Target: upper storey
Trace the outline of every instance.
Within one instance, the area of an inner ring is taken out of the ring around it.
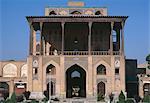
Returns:
[[[78,15],[87,16],[91,16],[95,15],[96,17],[96,15],[107,16],[107,8],[85,8],[85,3],[81,0],[68,0],[68,8],[50,8],[52,7],[48,8],[50,7],[45,8],[45,16],[52,16],[50,15],[63,16]]]
[[[46,9],[45,7],[45,16],[55,16],[53,15],[60,16],[68,16],[75,15],[90,16],[107,16],[107,8],[102,7],[104,8],[87,8],[77,7],[79,8],[74,7],[62,8],[51,8],[47,7]]]
[[[26,17],[29,23],[30,29],[30,49],[29,51],[30,55],[84,55],[124,55],[124,26],[125,22],[128,17],[129,16],[108,16],[107,13],[107,8],[88,8],[84,7],[84,3],[76,2],[70,2],[72,3],[68,3],[68,7],[64,8],[59,8],[49,7],[45,8],[45,15],[43,16],[28,16]]]

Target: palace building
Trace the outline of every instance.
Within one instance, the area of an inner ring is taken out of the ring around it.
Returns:
[[[89,98],[96,99],[98,94],[105,96],[107,98],[111,94],[117,97],[121,91],[126,92],[125,87],[125,65],[124,42],[124,30],[125,22],[128,16],[109,16],[108,13],[107,8],[101,7],[92,8],[84,7],[84,2],[69,2],[68,5],[70,6],[63,8],[49,7],[45,8],[45,16],[26,16],[30,29],[29,54],[26,61],[1,61],[0,74],[0,81],[3,85],[6,83],[9,89],[9,93],[15,92],[17,93],[21,93],[25,91],[30,91],[31,93],[30,98],[43,98],[43,92],[47,90],[52,97],[65,98],[72,98],[76,97],[81,98]]]

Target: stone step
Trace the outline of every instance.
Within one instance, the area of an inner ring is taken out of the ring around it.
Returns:
[[[81,98],[83,99],[68,99],[60,100],[64,103],[96,103],[98,102],[94,99],[87,98],[85,99]]]

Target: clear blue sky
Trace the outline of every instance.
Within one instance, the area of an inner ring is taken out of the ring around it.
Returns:
[[[28,55],[29,41],[29,27],[26,19],[25,16],[40,16],[44,15],[44,8],[47,6],[67,6],[67,0],[0,0],[0,60],[8,60],[12,59],[17,60],[25,60]],[[144,62],[145,61],[145,57],[149,52],[150,54],[150,34],[149,29],[150,19],[149,21],[150,15],[150,4],[149,0],[84,0],[86,4],[87,7],[107,7],[109,15],[114,15],[129,16],[128,20],[126,21],[125,30],[125,50],[126,58],[131,58],[135,59],[137,58],[140,63]]]

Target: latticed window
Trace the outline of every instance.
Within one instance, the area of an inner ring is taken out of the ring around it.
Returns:
[[[103,65],[99,65],[97,68],[97,75],[106,75],[106,67]]]

